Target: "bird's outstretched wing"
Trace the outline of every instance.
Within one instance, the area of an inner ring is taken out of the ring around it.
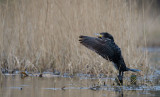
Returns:
[[[121,56],[121,51],[119,47],[112,41],[109,39],[104,39],[106,40],[94,37],[84,36],[83,36],[78,37],[81,39],[79,40],[81,44],[82,44],[88,48],[94,51],[100,55],[104,58],[111,61],[115,61],[119,59]]]

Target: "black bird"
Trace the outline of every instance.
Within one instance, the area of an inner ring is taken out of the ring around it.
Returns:
[[[98,54],[100,55],[107,60],[111,61],[114,65],[117,70],[119,70],[119,74],[118,78],[122,80],[123,78],[123,72],[127,71],[131,71],[136,72],[141,71],[137,69],[131,69],[125,66],[127,65],[125,63],[123,57],[121,53],[121,49],[115,44],[114,39],[112,35],[106,32],[101,32],[103,33],[97,34],[98,36],[98,38],[96,37],[82,36],[84,35],[79,36],[80,40],[79,40],[81,44],[82,44],[88,48],[94,51]]]

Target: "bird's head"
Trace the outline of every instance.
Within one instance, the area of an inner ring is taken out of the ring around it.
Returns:
[[[102,32],[100,33],[96,33],[96,35],[99,36],[97,37],[102,39],[103,38],[107,38],[113,41],[114,41],[114,39],[112,35],[107,32]]]

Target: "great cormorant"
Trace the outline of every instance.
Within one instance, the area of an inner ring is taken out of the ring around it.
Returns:
[[[131,69],[125,66],[127,65],[125,63],[123,57],[121,53],[121,49],[115,44],[114,39],[112,35],[106,32],[101,32],[103,33],[98,34],[97,33],[98,37],[94,37],[84,36],[83,35],[79,36],[80,40],[79,40],[81,44],[82,44],[88,48],[94,51],[98,54],[100,55],[107,60],[111,61],[114,65],[117,70],[119,70],[119,74],[118,78],[122,80],[123,78],[123,72],[127,71],[131,71],[136,72],[141,71],[137,69]]]

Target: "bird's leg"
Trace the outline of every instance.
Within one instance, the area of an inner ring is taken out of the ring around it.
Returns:
[[[121,76],[121,71],[119,69],[119,76]]]
[[[118,85],[123,85],[123,71],[119,70],[118,81]]]
[[[122,80],[123,78],[123,74],[124,74],[122,70],[121,74],[122,72]]]

